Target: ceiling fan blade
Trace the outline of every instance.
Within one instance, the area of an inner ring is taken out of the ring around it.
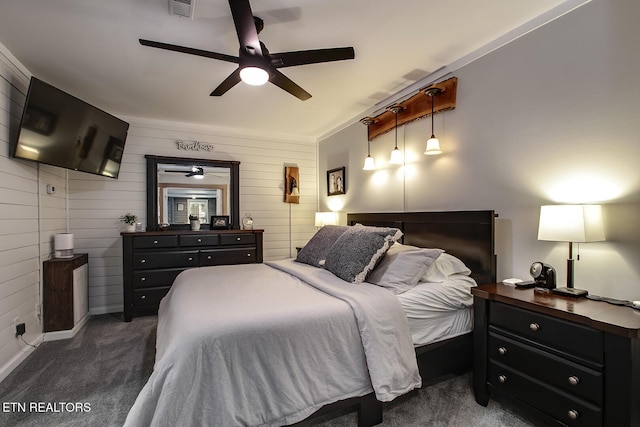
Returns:
[[[231,74],[212,92],[211,92],[210,96],[221,96],[241,81],[240,76],[240,69],[238,68]]]
[[[271,62],[274,67],[279,68],[302,65],[355,59],[355,52],[353,47],[342,47],[340,48],[334,48],[310,50],[289,52],[277,53],[269,55]]]
[[[295,96],[300,100],[304,101],[312,97],[311,95],[279,71],[274,69],[271,77],[269,81],[284,90]]]
[[[221,60],[226,62],[239,63],[238,57],[236,57],[224,54],[176,45],[153,41],[143,39],[139,39],[140,44],[161,49],[190,54],[192,55],[204,57]]]
[[[247,53],[261,57],[263,56],[253,15],[249,2],[249,0],[229,0],[229,3],[241,50],[245,50]]]

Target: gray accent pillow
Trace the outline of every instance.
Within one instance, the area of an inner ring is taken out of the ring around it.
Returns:
[[[378,264],[369,274],[366,279],[367,282],[386,288],[395,294],[400,294],[414,287],[424,275],[426,270],[433,264],[444,251],[440,249],[419,248],[414,246],[404,245],[396,242],[392,245]]]
[[[392,244],[402,236],[402,232],[395,228],[372,227],[357,225],[349,227],[335,242],[327,254],[324,268],[345,281],[358,284],[364,281],[367,275],[375,266]]]
[[[347,230],[348,226],[340,226],[328,225],[321,228],[298,253],[295,261],[317,267],[321,267],[330,248],[343,233]]]

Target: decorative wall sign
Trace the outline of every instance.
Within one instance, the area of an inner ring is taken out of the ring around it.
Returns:
[[[328,196],[337,195],[346,193],[345,166],[327,171],[327,184]]]
[[[284,202],[290,203],[300,204],[299,179],[299,168],[292,166],[285,166],[284,183]]]
[[[202,150],[207,151],[211,151],[215,148],[213,145],[199,142],[200,141],[186,142],[178,140],[176,142],[178,150],[185,150],[198,151]]]

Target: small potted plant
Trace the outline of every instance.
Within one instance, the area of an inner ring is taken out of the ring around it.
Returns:
[[[125,224],[125,231],[128,232],[134,232],[136,227],[137,217],[136,215],[130,213],[126,213],[128,214],[122,215],[119,220]]]
[[[199,231],[200,229],[200,221],[198,216],[196,215],[191,214],[189,217],[191,228],[192,231]]]

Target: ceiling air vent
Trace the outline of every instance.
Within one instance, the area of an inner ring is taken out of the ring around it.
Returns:
[[[194,13],[195,0],[169,0],[169,10],[170,14],[186,17],[193,19]]]

